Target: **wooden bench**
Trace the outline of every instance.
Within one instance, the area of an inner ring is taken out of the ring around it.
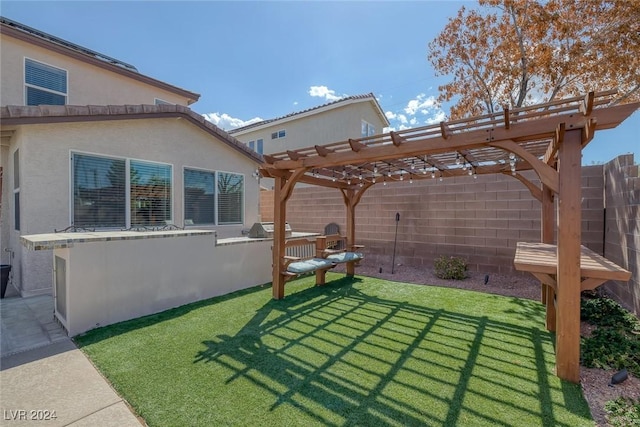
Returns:
[[[339,264],[345,263],[353,267],[347,271],[351,271],[364,257],[362,253],[355,251],[364,247],[360,245],[353,245],[347,249],[345,238],[339,235],[331,235],[329,236],[320,236],[316,237],[314,242],[305,238],[289,240],[285,242],[285,253],[283,264],[285,280],[309,273],[315,273],[316,277],[316,285],[324,285],[326,281],[326,272]],[[344,249],[333,249],[341,246],[341,242]]]

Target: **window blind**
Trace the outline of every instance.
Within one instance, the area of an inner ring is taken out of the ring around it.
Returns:
[[[130,200],[131,226],[153,226],[164,225],[172,221],[171,169],[171,165],[167,165],[147,162],[130,160]]]
[[[74,208],[73,215],[73,225],[84,227],[125,227],[126,223],[125,215],[126,211],[126,161],[122,159],[114,159],[78,154],[72,154]]]
[[[67,72],[63,70],[25,58],[25,83],[65,94],[67,93]]]
[[[218,224],[235,224],[243,222],[243,210],[244,177],[238,174],[219,172],[217,185],[218,189]]]

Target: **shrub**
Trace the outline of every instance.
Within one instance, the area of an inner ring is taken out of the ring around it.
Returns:
[[[434,261],[435,274],[438,278],[445,279],[461,280],[466,278],[467,266],[466,260],[462,258],[450,256],[440,256]]]
[[[640,425],[640,401],[633,401],[632,399],[628,399],[624,397],[619,397],[619,398],[609,401],[605,404],[605,410],[607,414],[607,418],[608,424],[614,427],[628,427]]]
[[[586,299],[581,300],[581,319],[597,326],[591,337],[582,339],[581,352],[583,366],[610,369],[620,369],[625,368],[636,376],[640,376],[640,322],[636,317],[610,298],[604,297],[600,298]]]
[[[603,298],[582,299],[581,304],[581,319],[586,321],[594,325],[605,327],[618,328],[628,332],[640,332],[640,322],[637,318],[622,307],[613,299],[602,297]]]

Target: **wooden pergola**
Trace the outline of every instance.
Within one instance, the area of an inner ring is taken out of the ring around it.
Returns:
[[[533,272],[542,282],[542,301],[547,306],[547,328],[556,332],[556,373],[560,378],[579,383],[580,321],[580,290],[595,287],[609,279],[628,279],[628,272],[612,263],[595,262],[601,264],[597,277],[585,276],[585,269],[581,270],[581,257],[584,251],[581,245],[581,151],[593,138],[596,131],[616,127],[640,107],[640,103],[617,105],[612,103],[616,91],[605,91],[521,108],[428,126],[267,155],[260,171],[263,176],[274,178],[273,298],[284,298],[285,275],[285,226],[287,202],[297,182],[333,188],[341,191],[346,207],[346,237],[348,246],[355,243],[355,209],[365,192],[375,184],[418,179],[440,179],[457,176],[491,174],[508,174],[521,181],[541,204],[541,243],[547,247],[524,246],[518,248],[516,268]],[[519,172],[534,169],[541,183],[538,187]],[[557,246],[553,245],[556,226],[554,218],[554,200],[557,196]],[[541,249],[545,253],[544,268],[536,264]],[[347,275],[354,275],[353,264],[347,264]]]

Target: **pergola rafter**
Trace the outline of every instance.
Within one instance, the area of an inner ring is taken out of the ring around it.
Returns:
[[[580,188],[581,149],[592,140],[596,131],[616,127],[640,107],[640,103],[612,105],[614,91],[605,91],[516,109],[505,108],[502,112],[387,133],[268,155],[260,170],[261,174],[275,179],[274,237],[273,254],[273,296],[277,299],[284,297],[285,274],[283,267],[285,236],[286,204],[297,182],[339,189],[344,199],[347,217],[347,245],[355,244],[355,209],[364,193],[375,184],[416,179],[440,179],[462,175],[508,174],[522,182],[542,205],[541,214],[542,222],[541,243],[553,243],[554,236],[553,199],[559,197],[556,279],[550,273],[538,274],[542,282],[542,300],[547,306],[547,329],[557,331],[557,374],[562,378],[575,382],[579,381],[579,300],[581,283],[593,286],[603,278],[581,280],[580,271]],[[534,184],[519,172],[533,169],[541,180],[540,187]],[[347,264],[347,275],[354,275],[353,264]]]

